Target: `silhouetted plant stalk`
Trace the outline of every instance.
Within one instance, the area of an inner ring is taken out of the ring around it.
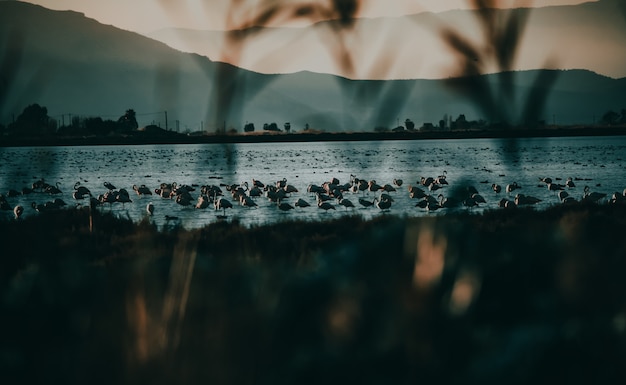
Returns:
[[[464,33],[446,25],[440,33],[446,43],[459,59],[457,73],[447,82],[452,88],[468,97],[470,101],[476,105],[485,118],[496,124],[505,124],[536,125],[543,115],[546,99],[557,76],[556,71],[541,70],[527,95],[515,95],[514,86],[514,65],[530,12],[531,1],[525,0],[518,1],[514,4],[516,8],[506,10],[496,9],[498,0],[472,0],[476,16],[482,31],[482,42],[475,42],[465,37]],[[487,78],[480,76],[488,73],[497,73],[497,83],[492,86]],[[549,59],[545,65],[551,64]]]

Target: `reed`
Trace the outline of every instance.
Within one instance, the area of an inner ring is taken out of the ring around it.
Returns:
[[[137,223],[105,213],[94,216],[94,232],[89,232],[88,211],[64,210],[17,221],[0,222],[0,240],[5,247],[0,263],[2,352],[0,363],[3,383],[61,382],[66,383],[239,383],[400,382],[543,383],[555,378],[576,384],[599,380],[614,384],[626,379],[624,368],[626,320],[626,287],[622,275],[626,268],[626,240],[621,235],[626,223],[626,205],[574,205],[557,206],[544,211],[517,209],[410,219],[384,216],[368,222],[355,216],[322,222],[295,221],[247,228],[235,221],[215,223],[198,230],[159,230],[147,221]]]

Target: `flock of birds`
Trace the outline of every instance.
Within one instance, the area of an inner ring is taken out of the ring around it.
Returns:
[[[132,190],[138,197],[158,197],[172,201],[181,206],[202,209],[212,208],[220,212],[217,218],[226,218],[226,211],[236,205],[248,208],[258,207],[261,199],[266,199],[279,210],[285,212],[296,209],[304,209],[313,205],[324,211],[337,210],[337,206],[343,206],[346,210],[355,208],[357,204],[363,208],[374,207],[384,212],[390,210],[395,201],[392,195],[404,188],[402,179],[393,179],[392,183],[380,185],[374,180],[361,179],[351,174],[349,182],[341,183],[339,179],[333,178],[320,184],[309,184],[305,190],[311,199],[298,198],[294,204],[289,203],[293,195],[301,192],[285,178],[267,184],[255,179],[238,184],[191,185],[172,183],[161,183],[158,188],[152,189],[143,184],[132,186]],[[450,208],[478,206],[488,202],[473,185],[449,187],[446,171],[436,177],[422,177],[414,184],[409,184],[406,188],[415,206],[428,211]],[[132,203],[131,194],[126,188],[117,188],[109,182],[103,182],[105,191],[96,195],[79,182],[75,182],[71,195],[78,206],[85,206],[85,200],[91,208],[108,205]],[[18,204],[13,206],[8,202],[11,198],[38,193],[55,196],[63,193],[58,182],[52,186],[42,178],[19,191],[11,189],[5,194],[0,194],[0,210],[13,210],[15,219],[20,219],[24,213],[24,207]],[[539,203],[541,199],[518,192],[521,186],[514,182],[503,186],[491,183],[491,188],[496,196],[503,193],[507,195],[499,199],[498,206],[507,209]],[[538,185],[554,193],[563,204],[579,201],[570,191],[576,188],[576,182],[590,179],[567,178],[563,184],[561,178],[539,178]],[[59,197],[42,204],[32,203],[31,207],[38,212],[60,209],[69,205]],[[589,186],[585,186],[580,201],[599,202],[606,199],[607,193],[591,191]],[[626,202],[626,189],[622,193],[616,192],[605,202],[612,203]],[[155,206],[152,201],[146,204],[146,215],[155,215]],[[166,215],[166,220],[179,219],[175,216]],[[356,205],[350,198],[356,198]],[[449,191],[445,196],[441,191]]]

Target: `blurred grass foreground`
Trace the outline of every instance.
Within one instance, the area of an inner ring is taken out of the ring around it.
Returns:
[[[352,217],[323,222],[289,222],[246,228],[234,221],[215,223],[194,231],[177,228],[162,231],[147,221],[136,223],[107,214],[97,214],[91,233],[87,211],[62,210],[20,220],[0,222],[2,253],[0,271],[0,382],[4,384],[332,384],[336,383],[383,384],[517,384],[528,383],[607,384],[626,383],[626,336],[626,205],[595,205],[573,204],[540,211],[516,209],[409,219],[385,215],[370,221]]]

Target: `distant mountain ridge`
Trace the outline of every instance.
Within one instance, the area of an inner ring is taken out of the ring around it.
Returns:
[[[237,33],[250,36],[243,44],[243,55],[235,65],[262,73],[292,73],[306,70],[314,72],[335,74],[360,79],[433,79],[454,76],[455,54],[447,49],[440,32],[442,26],[450,26],[478,43],[482,37],[475,10],[454,10],[440,13],[425,12],[407,16],[357,19],[354,24],[352,36],[349,40],[356,68],[355,73],[349,73],[337,63],[336,50],[340,49],[336,40],[329,35],[334,21],[319,22],[307,27],[272,28],[254,27]],[[626,9],[624,0],[602,0],[567,6],[552,6],[535,8],[530,12],[514,70],[528,70],[542,68],[550,61],[553,69],[585,69],[616,78],[626,77]],[[226,32],[212,30],[164,29],[146,35],[182,51],[197,53],[217,61],[224,60]],[[510,10],[494,10],[502,18]],[[394,57],[394,62],[390,65],[381,58]]]
[[[456,92],[443,80],[359,81],[306,71],[287,75],[267,75],[241,69],[228,64],[214,62],[200,55],[184,53],[141,35],[101,24],[78,13],[54,11],[23,2],[0,2],[0,123],[7,124],[29,104],[37,103],[48,108],[49,115],[67,124],[72,116],[97,116],[116,120],[128,107],[135,110],[140,125],[157,124],[165,128],[165,114],[167,110],[168,128],[182,131],[213,130],[233,127],[240,131],[246,122],[253,122],[259,130],[265,122],[291,122],[292,130],[302,130],[304,126],[331,131],[370,131],[377,126],[392,127],[409,117],[418,127],[425,122],[437,123],[446,114],[453,117],[463,114],[470,120],[483,118],[475,100]],[[561,124],[589,123],[609,109],[626,108],[625,79],[612,79],[586,70],[555,71],[556,81],[547,91],[544,120]],[[539,71],[515,72],[512,85],[516,94],[525,98]],[[482,78],[488,82],[497,82],[498,74]]]

